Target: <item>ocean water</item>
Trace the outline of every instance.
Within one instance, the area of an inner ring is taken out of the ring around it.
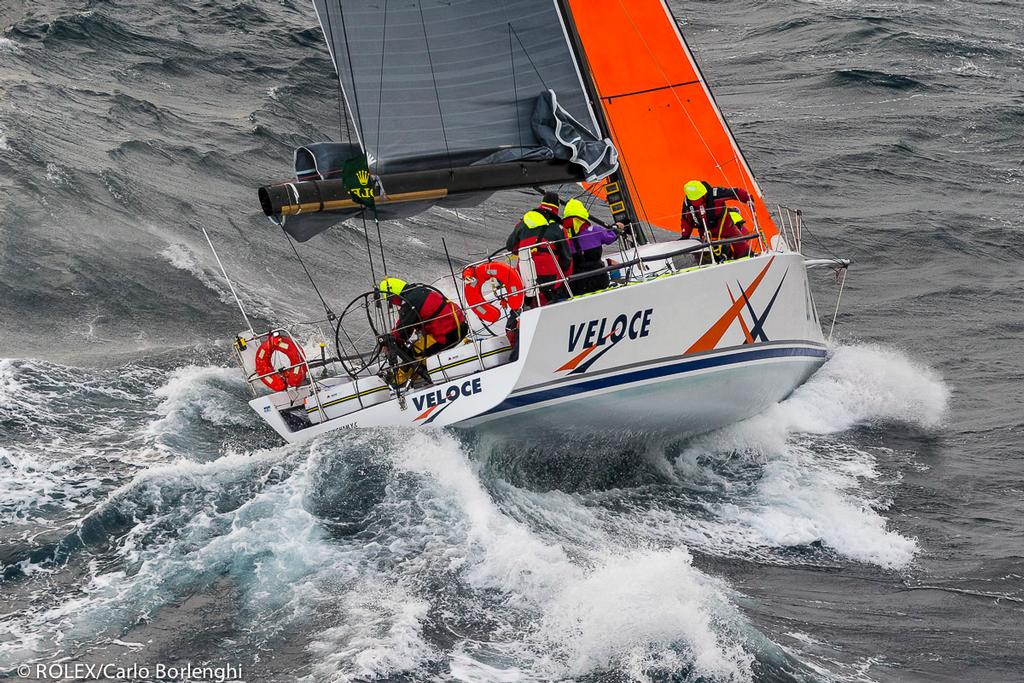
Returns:
[[[250,312],[263,320],[313,319],[319,306],[282,236],[259,213],[254,187],[287,176],[292,146],[340,135],[336,84],[310,4],[299,2],[5,2],[0,9],[0,420],[0,673],[13,676],[21,664],[239,665],[248,681],[1009,681],[1024,678],[1024,360],[1024,234],[1020,212],[1024,172],[1024,20],[1014,2],[721,1],[672,3],[742,146],[771,200],[805,211],[807,252],[852,257],[831,359],[786,402],[745,423],[686,442],[651,441],[604,449],[584,438],[540,453],[443,433],[364,431],[284,447],[251,411],[226,341],[242,325],[199,229],[210,230]],[[484,254],[500,241],[530,196],[507,192],[486,210],[437,211],[384,226],[390,269],[428,280],[446,272],[440,234],[456,254]],[[360,225],[334,229],[302,249],[327,299],[337,307],[366,287],[369,275]],[[817,270],[813,284],[823,319],[829,317],[838,291],[829,274]]]

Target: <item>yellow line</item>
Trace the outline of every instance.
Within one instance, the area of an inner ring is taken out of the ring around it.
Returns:
[[[351,199],[324,201],[322,210],[320,202],[309,202],[301,204],[290,204],[281,207],[280,214],[285,216],[327,211],[365,208]],[[406,202],[439,199],[447,196],[447,189],[435,189],[395,194],[384,197],[376,197],[374,202],[378,205],[383,205]]]
[[[322,404],[323,408],[331,407],[342,403],[387,389],[386,385],[355,394],[354,394]],[[431,375],[478,359],[479,358],[475,355],[451,364],[437,368],[429,372]],[[509,346],[487,352],[480,356],[486,358],[506,351],[510,351],[513,347]],[[307,409],[308,414],[318,411],[321,407],[312,407]]]

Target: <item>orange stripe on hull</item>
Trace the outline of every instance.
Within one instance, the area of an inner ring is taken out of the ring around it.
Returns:
[[[743,297],[733,300],[732,305],[714,325],[685,352],[687,354],[708,351],[714,349],[743,309],[744,304]],[[745,290],[744,293],[747,298],[751,297],[764,278],[775,258],[773,255],[766,265]]]
[[[429,408],[417,417],[415,421],[421,420],[426,418],[438,408],[440,404],[438,404]]]
[[[746,343],[750,344],[754,342],[749,329],[741,313],[739,314],[738,319],[745,337]],[[731,288],[728,284],[727,288],[731,301],[735,304],[737,300],[732,293]]]

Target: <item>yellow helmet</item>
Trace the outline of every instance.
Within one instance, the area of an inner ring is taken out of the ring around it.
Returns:
[[[534,209],[525,213],[522,220],[526,226],[531,229],[536,229],[548,225],[550,221],[542,214]]]
[[[563,216],[579,218],[585,220],[589,220],[589,212],[581,201],[577,199],[571,199],[566,204],[564,209]]]
[[[696,201],[706,196],[707,192],[707,188],[704,183],[698,180],[691,180],[684,185],[684,192],[687,198],[691,201]]]
[[[389,277],[381,281],[379,285],[379,291],[386,296],[396,296],[400,295],[406,286],[406,282],[397,278]]]

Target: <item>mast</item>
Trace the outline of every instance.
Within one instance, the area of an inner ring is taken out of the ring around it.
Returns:
[[[591,108],[600,128],[599,132],[611,135],[609,123],[605,116],[584,49],[580,41],[573,15],[565,0],[553,0],[555,3],[584,85]],[[634,207],[621,168],[607,178],[605,186],[606,200],[614,221],[629,226],[639,226],[638,216]],[[637,244],[647,243],[647,239],[642,230],[638,230],[634,227],[632,231]],[[625,160],[620,158],[620,164],[626,164]]]

